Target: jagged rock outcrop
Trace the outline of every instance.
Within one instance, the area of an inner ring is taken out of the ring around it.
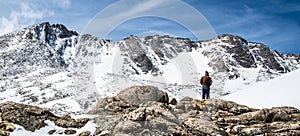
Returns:
[[[13,127],[7,123],[12,123],[17,124],[23,126],[26,130],[34,132],[34,131],[46,126],[47,124],[44,122],[47,120],[53,121],[56,125],[65,128],[80,128],[84,126],[89,120],[88,118],[82,118],[76,119],[70,118],[72,117],[68,115],[62,116],[60,117],[55,115],[48,110],[35,106],[21,104],[9,101],[9,102],[2,103],[0,104],[0,108],[1,120],[4,121],[0,123],[0,129],[9,131],[13,131],[15,127]]]
[[[255,109],[229,101],[218,99],[198,100],[187,97],[183,98],[174,108],[167,103],[162,103],[156,99],[147,99],[149,94],[156,94],[160,92],[159,94],[163,94],[163,92],[148,86],[136,86],[123,91],[115,97],[106,98],[99,101],[97,106],[92,111],[88,112],[99,116],[93,119],[99,126],[99,131],[108,130],[113,135],[225,135],[300,135],[300,114],[298,109],[291,107],[276,107],[269,109]],[[129,103],[119,98],[123,93],[126,93],[126,98],[135,99],[133,103]],[[141,103],[137,105],[134,102],[139,100]],[[146,98],[144,103],[141,98]],[[139,93],[139,97],[135,96]],[[143,93],[146,96],[142,97]]]

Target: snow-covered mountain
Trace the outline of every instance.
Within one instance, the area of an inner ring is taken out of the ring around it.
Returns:
[[[213,79],[212,96],[217,97],[240,90],[250,85],[256,84],[261,81],[267,81],[288,72],[298,69],[300,66],[300,55],[282,54],[272,50],[263,44],[257,43],[249,42],[242,38],[237,36],[225,34],[209,40],[195,42],[185,38],[176,38],[168,36],[149,36],[142,38],[134,36],[130,36],[120,41],[116,42],[95,37],[88,34],[78,35],[76,32],[68,30],[65,26],[59,24],[51,25],[48,23],[34,25],[2,36],[0,36],[0,54],[1,58],[0,63],[1,70],[0,89],[1,94],[0,102],[11,100],[28,104],[37,105],[48,108],[56,113],[61,114],[65,112],[76,114],[82,113],[101,98],[115,95],[117,92],[133,85],[151,85],[156,86],[170,94],[170,97],[181,98],[188,96],[195,98],[200,98],[200,93],[199,79],[203,74],[205,70],[209,71]]]

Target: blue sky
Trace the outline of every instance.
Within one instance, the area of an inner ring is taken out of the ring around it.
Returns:
[[[207,34],[203,27],[211,27],[217,35],[222,34],[232,34],[240,36],[249,41],[258,42],[268,45],[272,49],[277,50],[282,53],[295,53],[300,54],[300,46],[298,42],[300,35],[300,1],[294,0],[234,0],[230,1],[226,0],[182,0],[181,3],[177,0],[124,0],[122,1],[114,0],[17,0],[0,0],[0,34],[2,34],[34,24],[43,22],[58,23],[63,24],[70,29],[81,33],[90,32],[94,35],[101,36],[103,28],[107,29],[110,25],[114,24],[114,26],[105,37],[114,40],[120,40],[130,35],[137,35],[141,36],[158,34],[162,35],[167,34],[178,37],[186,37],[194,40],[205,39],[215,36],[212,34]],[[167,18],[156,16],[142,16],[128,20],[119,21],[117,17],[128,17],[132,15],[139,15],[140,11],[146,15],[150,12],[156,15],[161,13],[171,18]],[[94,20],[99,21],[89,29]],[[100,16],[105,10],[110,12]],[[194,13],[190,13],[196,11],[200,14]],[[102,16],[102,20],[98,18]],[[175,20],[177,16],[179,20]],[[175,3],[174,5],[169,2]]]

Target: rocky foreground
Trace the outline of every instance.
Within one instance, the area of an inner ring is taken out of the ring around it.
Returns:
[[[300,114],[298,109],[291,107],[276,107],[269,109],[255,109],[232,102],[218,99],[198,100],[186,97],[177,103],[176,99],[169,100],[168,94],[155,87],[149,86],[134,86],[122,91],[117,96],[101,99],[92,110],[87,113],[97,115],[93,120],[98,125],[97,129],[94,133],[88,132],[78,135],[100,135],[101,132],[108,131],[110,135],[220,135],[224,136],[229,135],[300,135]],[[62,134],[76,134],[69,128],[79,128],[84,126],[90,120],[86,118],[80,119],[73,119],[67,115],[60,117],[53,114],[49,111],[38,107],[10,102],[0,104],[0,113],[1,117],[0,130],[0,135],[9,135],[9,132],[14,131],[15,128],[12,123],[22,125],[27,131],[34,131],[45,126],[45,120],[51,120],[57,125],[68,129]],[[53,130],[48,134],[53,134],[57,130]]]
[[[85,118],[74,119],[68,115],[64,115],[60,117],[55,115],[48,110],[34,106],[16,103],[11,101],[0,104],[0,118],[1,116],[0,125],[0,136],[6,136],[11,134],[9,133],[13,131],[17,128],[11,123],[17,124],[23,126],[26,130],[34,132],[34,131],[46,126],[47,124],[44,122],[47,120],[54,122],[57,126],[64,128],[80,128],[84,126],[91,119]],[[59,132],[59,133],[64,134],[73,134],[77,132],[71,129],[67,129],[63,132]],[[56,130],[50,130],[48,134],[52,134],[56,132]]]

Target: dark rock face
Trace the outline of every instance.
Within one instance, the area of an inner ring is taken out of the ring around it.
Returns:
[[[128,56],[140,69],[141,67],[142,72],[145,73],[151,72],[151,74],[156,75],[159,73],[159,70],[155,63],[159,62],[161,65],[165,65],[167,62],[168,64],[167,59],[172,59],[176,57],[179,53],[184,52],[188,52],[192,51],[192,44],[190,40],[186,39],[176,38],[168,36],[160,36],[157,35],[153,36],[148,36],[142,39],[134,36],[131,36],[123,40],[125,44],[121,43],[120,46],[122,52]],[[152,50],[155,54],[151,54]],[[154,57],[158,55],[158,58]]]
[[[69,116],[65,116],[59,117],[55,115],[49,111],[45,109],[40,108],[36,106],[32,106],[13,102],[8,102],[0,104],[0,108],[1,118],[3,121],[7,121],[13,123],[18,124],[22,126],[27,130],[32,132],[46,126],[45,120],[50,120],[54,122],[57,125],[61,127],[68,128],[80,128],[84,126],[89,120],[90,119],[85,118],[77,119],[73,119]]]
[[[254,109],[232,102],[218,99],[198,100],[186,97],[184,98],[173,108],[166,103],[162,103],[154,99],[148,99],[147,95],[152,94],[153,93],[145,93],[142,87],[132,87],[135,89],[127,89],[125,95],[121,93],[114,97],[102,99],[98,104],[90,113],[99,116],[94,119],[99,126],[100,131],[108,130],[113,135],[225,135],[264,135],[268,134],[275,135],[300,135],[300,114],[296,108],[290,107],[276,107],[269,109]],[[132,102],[124,102],[119,96],[132,99]],[[138,105],[134,102],[142,100],[140,99],[145,98],[145,102],[142,102]],[[141,97],[144,93],[146,96]],[[136,94],[140,94],[137,98]]]
[[[244,39],[240,37],[231,35],[229,35],[223,34],[225,35],[220,35],[219,38],[220,38],[222,42],[227,43],[232,46],[223,46],[223,48],[225,48],[228,53],[232,54],[232,56],[239,64],[240,65],[246,68],[255,68],[256,66],[254,58],[251,53],[248,47],[248,42]]]
[[[34,28],[35,33],[37,34],[35,38],[42,40],[44,40],[49,44],[51,45],[51,40],[54,41],[59,38],[65,38],[73,36],[78,36],[78,33],[74,31],[69,31],[64,25],[60,24],[56,24],[50,25],[49,22],[45,22],[45,23],[40,24],[35,27]],[[32,35],[33,36],[31,32],[30,32],[26,34],[30,36]],[[40,39],[40,37],[43,37],[46,39]],[[41,35],[44,33],[44,35],[42,36]]]
[[[127,54],[132,61],[137,64],[138,68],[139,66],[143,72],[143,73],[147,73],[153,69],[154,68],[152,63],[148,57],[146,56],[147,52],[148,51],[144,49],[143,45],[141,45],[141,40],[139,38],[135,37],[131,37],[125,40],[125,45],[121,45],[120,47],[122,52],[127,52]]]
[[[141,54],[139,55],[135,58],[133,60],[137,65],[137,66],[141,68],[144,73],[148,73],[147,72],[152,70],[153,69],[153,65],[152,63],[146,55],[147,54]]]
[[[285,72],[283,67],[279,64],[275,57],[275,56],[279,56],[281,55],[277,52],[273,51],[272,52],[270,48],[262,44],[258,43],[251,43],[249,47],[250,48],[252,52],[254,57],[256,58],[257,62],[262,64],[264,68],[267,68],[275,70],[280,72],[283,73]]]

